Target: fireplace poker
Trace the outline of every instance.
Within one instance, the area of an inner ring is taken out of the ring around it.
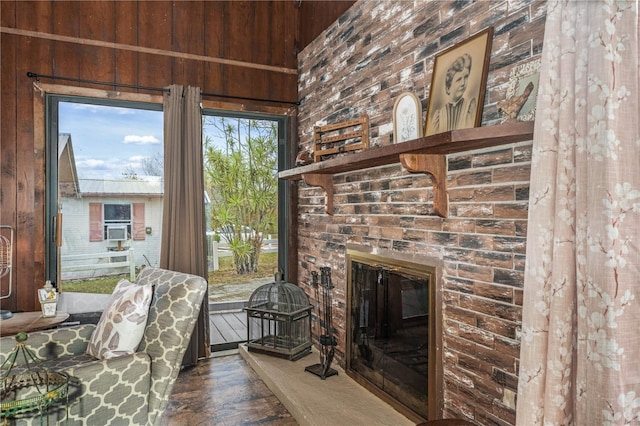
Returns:
[[[321,267],[320,283],[318,287],[322,287],[322,316],[320,313],[320,302],[318,298],[318,290],[317,273],[311,276],[315,278],[313,282],[316,293],[316,301],[318,304],[318,321],[323,318],[324,324],[320,324],[321,330],[324,326],[324,333],[319,332],[320,354],[320,363],[306,367],[305,370],[318,376],[323,380],[327,377],[339,374],[336,370],[330,368],[335,352],[336,340],[333,335],[331,291],[333,287],[331,283],[330,272],[330,267]]]
[[[320,339],[322,328],[320,317],[320,312],[321,308],[320,307],[319,292],[318,275],[317,271],[311,271],[312,279],[312,285],[314,289],[315,295],[315,301],[317,306],[316,325],[316,330],[319,343]],[[321,365],[324,361],[322,352],[321,350],[320,357]]]
[[[324,329],[324,333],[321,332],[319,336],[320,348],[320,365],[323,370],[328,358],[328,341],[327,337],[329,324],[328,319],[328,311],[327,302],[328,298],[326,280],[326,267],[320,267],[320,286],[322,289],[322,316],[321,325]],[[320,308],[320,301],[319,303],[318,302]]]
[[[336,341],[333,335],[332,314],[332,299],[331,295],[333,287],[331,280],[330,271],[330,267],[321,267],[321,285],[323,288],[324,298],[325,330],[324,343],[323,347],[325,354],[325,359],[321,378],[325,378],[330,370],[330,368],[335,352]]]

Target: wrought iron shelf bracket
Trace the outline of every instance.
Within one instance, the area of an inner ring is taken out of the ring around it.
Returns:
[[[410,173],[427,173],[433,179],[434,209],[437,216],[448,217],[447,170],[446,155],[450,154],[532,140],[533,136],[534,122],[513,122],[498,125],[449,131],[400,143],[371,149],[302,166],[279,172],[279,178],[289,180],[302,180],[308,185],[321,187],[326,195],[325,210],[328,215],[333,215],[333,175],[353,171],[391,164],[399,163]]]

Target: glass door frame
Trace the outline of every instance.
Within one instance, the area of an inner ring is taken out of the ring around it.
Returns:
[[[162,111],[162,96],[118,92],[117,99],[106,98],[110,92],[56,85],[44,85],[44,106],[39,102],[34,102],[34,108],[44,107],[35,115],[43,114],[44,122],[43,134],[45,141],[45,201],[44,205],[45,239],[45,278],[57,286],[60,275],[60,264],[58,244],[59,239],[58,192],[58,126],[59,102],[77,102],[111,106],[130,107]],[[278,171],[285,170],[293,166],[289,147],[294,146],[290,139],[294,136],[291,125],[292,117],[283,110],[282,114],[256,112],[250,113],[232,110],[233,105],[229,104],[230,109],[207,108],[206,102],[202,112],[212,112],[216,115],[232,117],[241,117],[272,120],[278,122]],[[291,207],[291,190],[286,181],[278,178],[278,265],[285,271],[289,270],[289,258],[288,235],[292,231],[286,216]]]
[[[278,167],[278,171],[286,170],[292,167],[288,153],[288,142],[291,136],[289,130],[289,117],[285,115],[262,113],[255,113],[231,111],[204,107],[202,113],[209,116],[218,116],[228,118],[240,118],[262,120],[276,121],[278,128],[278,143],[277,152],[278,158],[277,163]],[[292,281],[297,277],[287,277],[289,248],[287,243],[287,237],[291,231],[290,226],[285,213],[289,211],[291,200],[292,199],[290,187],[285,180],[279,178],[277,183],[278,189],[278,220],[278,265],[285,273],[285,280]]]

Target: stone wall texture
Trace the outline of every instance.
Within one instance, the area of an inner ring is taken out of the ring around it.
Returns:
[[[325,214],[323,190],[299,182],[298,281],[312,298],[311,272],[325,266],[331,267],[334,290],[334,325],[338,339],[337,359],[344,367],[346,284],[346,246],[356,245],[432,257],[441,261],[442,331],[444,390],[443,417],[463,417],[483,425],[514,425],[515,415],[523,280],[532,141],[448,155],[449,218],[443,219],[433,213],[431,178],[427,175],[406,173],[399,164],[334,175],[334,215]],[[396,97],[407,90],[417,95],[426,111],[435,55],[492,25],[494,32],[483,112],[482,126],[499,124],[501,119],[496,104],[507,96],[512,71],[540,59],[546,11],[546,1],[506,0],[460,1],[382,1],[360,0],[299,54],[299,75],[298,150],[312,148],[313,126],[350,120],[366,113],[370,118],[371,149],[393,143],[392,113]]]

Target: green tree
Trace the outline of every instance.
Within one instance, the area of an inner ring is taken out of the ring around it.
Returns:
[[[263,236],[276,228],[277,216],[277,127],[275,122],[237,118],[207,117],[204,125],[213,129],[216,136],[208,134],[205,138],[205,184],[211,199],[211,228],[219,233],[221,239],[226,240],[234,257],[234,261],[238,274],[257,272]],[[214,137],[222,140],[224,147],[214,145]]]

